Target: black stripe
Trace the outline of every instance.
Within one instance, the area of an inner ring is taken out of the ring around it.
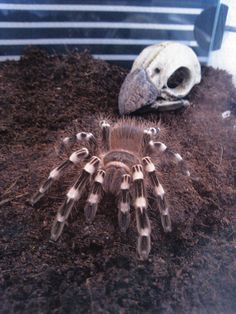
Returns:
[[[70,165],[73,164],[70,160],[67,160],[65,161],[57,167],[58,172],[59,171],[62,171]]]
[[[105,150],[109,150],[109,141],[110,131],[110,127],[108,126],[103,126],[102,129],[102,137],[103,145]]]
[[[94,182],[91,193],[89,194],[95,194],[100,195],[102,191],[102,187],[101,183],[97,182]]]
[[[34,28],[30,29],[12,28],[0,28],[0,39],[21,39],[54,38],[113,38],[134,39],[167,40],[194,40],[194,35],[192,31],[170,30],[163,30],[141,29],[108,29],[78,28]]]
[[[59,209],[57,214],[59,214],[66,219],[67,219],[68,216],[75,202],[74,199],[68,199],[67,197]]]
[[[130,201],[129,190],[128,189],[126,190],[121,190],[121,201],[124,203],[129,203]]]
[[[175,18],[177,14],[163,13],[122,12],[99,12],[90,11],[92,12],[80,11],[25,11],[9,10],[7,14],[0,12],[0,20],[3,22],[12,22],[10,21],[19,22],[67,22],[71,21],[76,22],[82,22],[86,21],[91,22],[129,22],[133,23],[137,22],[146,23],[177,24],[194,24],[196,19],[197,15],[189,14],[178,14],[178,19]]]
[[[158,194],[157,196],[157,201],[158,207],[160,211],[161,212],[165,211],[166,207],[167,209],[168,207],[167,201],[165,196],[164,194],[162,199]]]
[[[124,212],[119,211],[118,214],[118,218],[119,226],[122,232],[125,232],[127,229],[129,225],[130,221],[130,213],[128,212],[122,213]]]
[[[145,192],[143,179],[139,179],[134,181],[135,194],[135,198],[142,197],[142,196],[145,197]]]
[[[149,220],[146,209],[144,208],[137,207],[136,212],[137,210],[137,216],[138,228],[141,229],[149,228]]]
[[[45,192],[49,189],[52,184],[54,180],[50,177],[51,178],[49,178],[45,181],[41,187],[44,191],[45,189]]]
[[[81,52],[87,49],[91,54],[111,54],[138,55],[145,47],[146,46],[134,45],[136,46],[122,45],[65,45],[62,44],[58,45],[36,45],[34,46],[40,47],[47,50],[48,52],[55,53],[55,51],[58,53],[64,53],[70,51],[76,50],[79,52]],[[18,46],[0,46],[0,55],[17,55],[22,53],[24,49],[24,46],[20,46],[16,45]],[[199,51],[198,55],[202,56],[206,56],[207,54],[201,50],[196,48],[192,49],[195,51]]]
[[[218,1],[216,0],[207,0],[209,1],[203,0],[180,0],[182,1],[176,0],[134,0],[130,1],[124,0],[116,0],[114,3],[114,0],[90,0],[86,1],[87,5],[91,4],[102,5],[126,5],[145,6],[149,7],[150,6],[176,7],[193,8],[206,8],[218,3]],[[22,1],[16,0],[11,0],[10,3],[13,3],[18,4],[19,2],[22,4],[48,4],[48,0],[20,0]],[[53,0],[55,1],[50,1],[51,4],[60,4],[62,5],[66,3],[67,4],[85,4],[85,0]]]
[[[90,173],[86,172],[88,171],[83,170],[80,176],[77,180],[73,187],[78,190],[81,191],[84,187],[87,182],[89,177],[90,177]]]
[[[160,184],[156,174],[154,170],[153,172],[149,172],[149,174],[151,181],[154,186],[158,187],[159,185]]]

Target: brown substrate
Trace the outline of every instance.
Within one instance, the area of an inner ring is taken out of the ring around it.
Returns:
[[[236,303],[235,293],[236,283],[235,245],[236,157],[236,92],[232,85],[230,76],[225,72],[208,68],[203,68],[203,78],[201,84],[195,87],[190,96],[191,105],[189,109],[175,113],[147,114],[140,118],[154,126],[158,124],[162,129],[161,140],[180,153],[188,162],[192,175],[190,179],[183,176],[178,168],[165,162],[160,163],[160,175],[169,199],[174,230],[169,236],[163,233],[160,223],[160,218],[151,201],[149,213],[152,223],[152,248],[149,260],[145,262],[138,261],[136,253],[136,230],[134,214],[132,210],[132,223],[127,233],[122,235],[118,228],[116,205],[112,196],[106,196],[92,225],[86,225],[83,215],[83,202],[70,218],[62,237],[57,243],[50,242],[50,228],[57,209],[63,198],[70,178],[57,187],[34,208],[29,205],[28,200],[52,167],[60,162],[54,150],[57,139],[75,127],[79,130],[98,132],[98,122],[101,116],[109,116],[112,123],[119,119],[117,101],[118,93],[127,71],[102,61],[97,61],[87,54],[75,54],[64,57],[51,57],[41,51],[29,50],[19,62],[6,62],[0,65],[0,165],[1,173],[0,190],[1,194],[0,209],[0,297],[0,313],[235,313]],[[223,120],[221,114],[228,109],[232,111],[231,117]]]

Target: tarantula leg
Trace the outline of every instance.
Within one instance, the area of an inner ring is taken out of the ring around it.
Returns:
[[[100,126],[102,130],[102,143],[105,150],[106,151],[108,151],[110,147],[109,146],[110,130],[110,124],[108,123],[104,120],[103,119],[100,123]]]
[[[140,258],[144,260],[147,259],[151,248],[151,242],[150,238],[151,228],[149,219],[147,213],[147,202],[145,194],[144,181],[143,169],[142,165],[138,164],[132,167],[133,173],[134,191],[135,197],[135,201],[134,203],[136,211],[136,215],[137,229],[139,234],[137,248]]]
[[[90,144],[91,148],[91,151],[94,151],[96,147],[96,140],[93,134],[89,132],[80,132],[70,137],[66,137],[63,139],[59,148],[59,152],[63,152],[65,149],[67,152],[72,149],[76,142],[86,141]]]
[[[93,156],[88,163],[86,163],[79,177],[72,187],[70,189],[67,194],[66,198],[64,202],[61,206],[58,211],[51,230],[51,239],[55,241],[58,239],[61,234],[63,230],[64,225],[71,211],[75,204],[80,198],[84,189],[90,178],[94,173],[98,167],[100,162],[99,158],[95,156]]]
[[[127,229],[129,225],[130,221],[130,190],[129,192],[130,187],[130,183],[131,179],[129,174],[124,174],[122,177],[122,181],[120,187],[120,192],[118,204],[118,218],[119,226],[122,232],[125,232]]]
[[[149,150],[152,152],[158,151],[162,153],[166,154],[167,157],[174,160],[180,167],[182,173],[187,176],[190,176],[190,173],[185,162],[180,154],[174,152],[163,143],[161,142],[155,142],[151,140],[149,143]]]
[[[169,210],[164,190],[157,176],[154,164],[152,162],[150,157],[145,157],[142,159],[145,167],[145,170],[148,174],[151,180],[154,191],[157,198],[158,205],[161,217],[161,221],[163,228],[165,232],[170,232],[172,228],[171,227],[171,220],[169,212]]]
[[[105,175],[105,171],[103,170],[98,170],[98,171],[94,180],[94,182],[90,193],[87,200],[84,210],[85,215],[87,223],[91,223],[96,215],[98,204],[101,198],[103,190],[103,184]]]
[[[65,169],[74,164],[75,165],[86,158],[89,154],[89,152],[87,148],[83,148],[81,149],[76,151],[72,153],[68,159],[55,168],[50,172],[47,180],[43,183],[39,189],[39,191],[32,197],[31,202],[32,205],[36,204],[45,194],[47,192],[54,182],[58,180],[61,176]]]

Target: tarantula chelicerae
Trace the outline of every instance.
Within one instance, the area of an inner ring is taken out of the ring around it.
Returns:
[[[135,208],[138,234],[138,239],[137,250],[141,259],[146,259],[149,254],[151,246],[150,236],[151,228],[147,210],[148,206],[146,191],[147,187],[151,187],[155,196],[160,213],[162,226],[165,232],[171,232],[171,221],[168,205],[163,187],[158,178],[155,165],[151,158],[156,162],[156,156],[158,151],[165,154],[176,161],[181,167],[184,174],[190,175],[182,158],[179,154],[172,151],[162,142],[154,141],[160,129],[152,127],[147,128],[140,122],[130,119],[124,119],[112,126],[105,121],[100,121],[101,131],[101,138],[97,141],[92,133],[81,132],[71,137],[66,137],[62,142],[66,149],[71,149],[76,142],[88,141],[90,150],[84,147],[72,153],[69,158],[51,171],[47,179],[42,185],[37,193],[31,200],[32,204],[38,202],[51,186],[69,166],[78,164],[84,162],[84,165],[76,181],[67,193],[65,201],[58,210],[57,214],[52,226],[51,233],[51,238],[56,241],[60,237],[67,219],[71,211],[86,190],[86,186],[89,185],[89,194],[84,209],[86,220],[91,223],[94,218],[99,204],[102,197],[103,192],[110,192],[117,197],[118,205],[118,220],[121,231],[126,231],[130,222],[130,208],[132,201]]]

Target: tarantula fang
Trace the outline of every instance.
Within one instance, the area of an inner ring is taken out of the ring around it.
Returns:
[[[59,238],[63,230],[65,224],[72,210],[77,204],[83,194],[86,194],[86,188],[89,187],[89,191],[84,210],[86,221],[91,224],[95,216],[100,202],[104,193],[111,193],[117,198],[118,216],[118,221],[120,229],[124,233],[127,229],[131,219],[130,210],[132,203],[135,209],[138,235],[137,251],[142,260],[147,259],[151,248],[151,224],[148,215],[148,198],[147,187],[152,188],[161,219],[161,223],[165,232],[171,232],[171,221],[169,208],[164,189],[158,178],[155,164],[157,161],[157,153],[165,154],[166,156],[175,160],[180,165],[182,172],[189,177],[190,174],[183,159],[179,154],[174,152],[163,143],[155,140],[160,130],[153,127],[146,128],[144,124],[136,120],[130,119],[123,119],[111,127],[109,123],[105,121],[100,121],[101,133],[101,139],[96,140],[92,133],[80,132],[73,136],[64,138],[62,145],[67,151],[72,149],[75,143],[87,142],[89,149],[85,147],[75,151],[63,162],[51,171],[47,179],[41,186],[38,191],[31,200],[32,205],[38,202],[46,193],[55,181],[59,180],[62,174],[71,166],[83,166],[76,181],[68,191],[65,200],[59,208],[51,229],[51,239],[55,241]],[[91,156],[90,151],[95,155]]]

